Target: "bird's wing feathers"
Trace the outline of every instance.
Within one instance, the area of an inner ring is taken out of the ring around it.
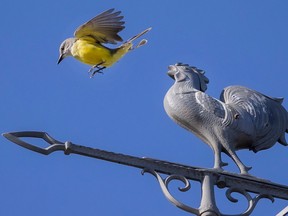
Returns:
[[[236,109],[243,118],[251,119],[254,125],[256,132],[265,134],[267,132],[264,126],[269,120],[269,116],[267,104],[266,100],[269,98],[264,95],[249,88],[239,86],[229,86],[224,89],[221,94],[220,99],[222,101],[226,104],[228,104]]]
[[[223,103],[216,99],[211,97],[208,95],[200,91],[199,91],[195,93],[196,101],[199,104],[207,111],[214,114],[215,115],[220,118],[224,119],[226,115],[226,110],[224,106],[223,107]]]
[[[119,16],[121,12],[121,11],[114,12],[114,9],[110,9],[98,15],[89,21],[78,27],[74,33],[75,38],[80,38],[84,36],[92,36],[97,41],[100,43],[110,43],[114,44],[118,41],[123,41],[121,37],[117,34],[126,27],[123,26],[125,22],[120,20],[124,19],[123,18],[123,16]]]
[[[238,103],[244,100],[245,98],[245,101],[260,103],[265,99],[272,100],[281,104],[283,102],[283,98],[277,98],[268,96],[254,90],[250,89],[246,87],[240,86],[228,86],[230,87],[226,87],[222,92],[220,98],[220,100],[226,103]]]
[[[252,120],[255,129],[256,135],[256,141],[253,145],[252,149],[256,152],[263,149],[270,148],[281,135],[281,131],[285,131],[285,127],[287,127],[288,122],[287,115],[287,111],[283,108],[281,104],[283,99],[279,98],[274,98],[270,97],[258,92],[245,87],[239,86],[231,86],[226,88],[225,88],[221,94],[220,100],[236,109],[240,114],[243,118]]]

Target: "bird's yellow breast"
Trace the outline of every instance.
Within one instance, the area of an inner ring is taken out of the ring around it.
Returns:
[[[103,44],[97,43],[93,37],[88,36],[84,36],[76,40],[73,45],[71,49],[71,53],[74,57],[80,61],[89,65],[98,65],[98,64],[105,67],[109,67],[111,66],[121,58],[128,52],[132,45],[133,44],[129,43],[124,46],[123,45],[115,49],[111,49],[102,45]]]
[[[110,49],[98,43],[96,43],[94,39],[90,37],[83,37],[77,40],[76,40],[71,49],[71,52],[73,56],[74,57],[80,61],[89,65],[95,65],[107,62],[109,62],[112,57],[113,57],[112,52]]]

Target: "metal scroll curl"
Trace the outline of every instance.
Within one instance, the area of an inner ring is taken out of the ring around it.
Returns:
[[[205,209],[205,206],[207,206],[207,202],[206,198],[203,198],[203,187],[202,190],[202,199],[204,199],[204,205],[198,208],[193,208],[184,204],[173,197],[169,190],[169,183],[174,180],[180,181],[185,185],[182,187],[178,187],[178,191],[185,192],[191,189],[191,185],[188,179],[183,176],[177,175],[172,175],[165,177],[167,178],[163,178],[154,170],[148,169],[144,169],[141,174],[149,173],[156,177],[160,185],[162,191],[166,198],[173,204],[177,207],[187,212],[191,213],[195,215],[207,215],[205,214],[210,212],[213,214],[206,214],[209,215],[234,216],[247,216],[251,215],[257,204],[260,199],[266,198],[274,202],[273,196],[266,194],[259,194],[253,197],[244,189],[240,187],[230,187],[226,192],[226,197],[230,202],[237,203],[238,199],[234,198],[231,194],[237,193],[243,195],[246,199],[248,203],[248,206],[244,212],[239,214],[223,214],[218,210],[216,206],[209,209]],[[207,186],[215,185],[216,182],[213,182],[213,177],[208,175],[208,179],[212,180],[211,185],[203,180],[202,183],[206,191],[209,190],[209,194],[212,195],[213,188],[208,188]],[[210,200],[209,205],[215,203]]]
[[[148,169],[144,169],[142,172],[142,174],[147,173],[149,173],[156,177],[160,185],[162,191],[166,198],[173,204],[177,207],[183,210],[196,215],[199,215],[199,210],[195,208],[193,208],[184,204],[173,197],[168,188],[169,187],[169,183],[174,180],[178,180],[182,182],[184,185],[184,187],[178,187],[178,190],[182,192],[186,192],[186,191],[190,190],[191,186],[189,180],[183,176],[175,175],[171,175],[162,180],[162,178],[156,171]]]
[[[262,194],[256,195],[253,199],[252,197],[247,191],[242,188],[232,187],[226,191],[226,196],[228,199],[230,201],[235,203],[239,201],[231,195],[234,193],[238,193],[244,196],[246,199],[248,203],[248,205],[247,209],[243,213],[235,215],[226,214],[222,214],[222,216],[246,216],[250,215],[253,211],[257,204],[260,199],[265,198],[271,200],[272,204],[274,202],[274,198],[270,195]]]

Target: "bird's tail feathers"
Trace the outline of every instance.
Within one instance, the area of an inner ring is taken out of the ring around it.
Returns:
[[[138,45],[134,47],[130,45],[133,43],[132,42],[148,32],[153,28],[152,27],[148,28],[140,33],[132,37],[125,42],[120,46],[124,47],[122,46],[129,46],[130,44],[129,51],[134,49],[137,48],[138,48],[144,45],[148,42],[146,39],[141,40],[138,44]]]
[[[129,43],[135,40],[143,35],[148,32],[153,28],[151,27],[149,28],[134,36],[127,40],[125,43]]]

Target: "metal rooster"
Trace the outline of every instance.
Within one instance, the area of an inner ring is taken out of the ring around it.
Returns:
[[[248,149],[257,152],[272,147],[277,141],[286,147],[288,145],[285,139],[285,130],[288,134],[288,113],[282,105],[283,98],[273,98],[262,94],[258,92],[242,86],[230,86],[224,89],[221,94],[220,101],[204,93],[207,88],[208,78],[204,76],[204,71],[186,64],[179,63],[169,66],[168,75],[174,79],[175,83],[168,91],[164,99],[164,106],[165,110],[171,119],[184,128],[193,133],[210,146],[214,152],[214,168],[223,171],[222,167],[228,164],[222,162],[221,157],[221,152],[226,153],[236,164],[240,170],[241,174],[248,174],[250,167],[246,167],[240,160],[235,151],[241,149]]]

